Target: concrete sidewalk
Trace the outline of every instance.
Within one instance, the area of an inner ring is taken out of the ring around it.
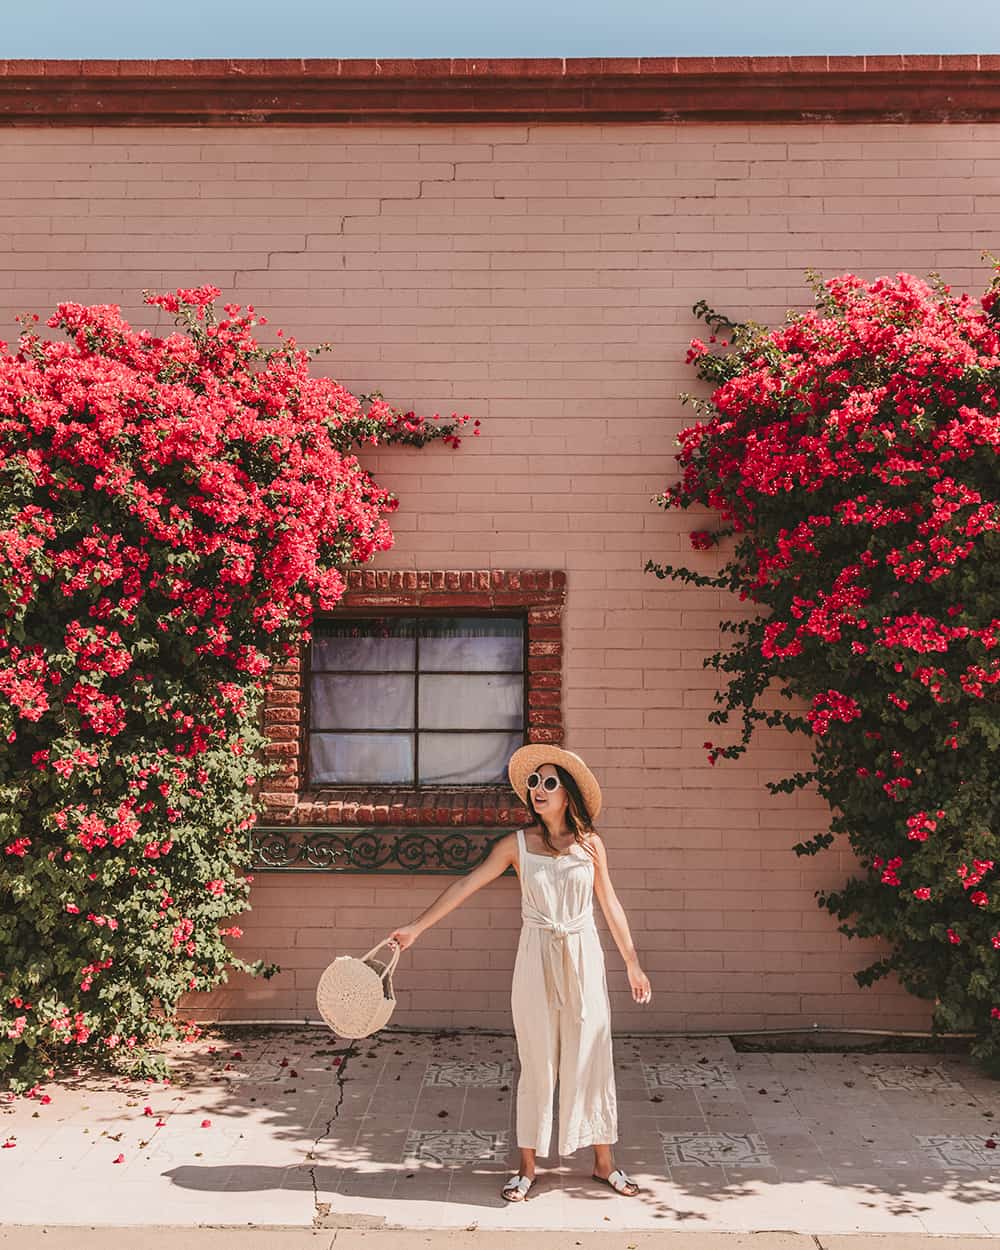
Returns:
[[[264,1228],[212,1229],[98,1228],[34,1227],[0,1228],[0,1250],[137,1250],[360,1250],[539,1250],[538,1232],[514,1234],[496,1231],[470,1230],[329,1231]],[[928,1234],[811,1235],[764,1229],[758,1233],[638,1232],[546,1232],[543,1250],[986,1250],[990,1242],[983,1238],[935,1236]]]
[[[172,1047],[177,1075],[169,1085],[81,1075],[47,1085],[48,1104],[22,1099],[0,1104],[0,1184],[0,1217],[8,1238],[44,1235],[47,1247],[61,1246],[59,1229],[81,1247],[88,1225],[103,1230],[103,1245],[130,1244],[108,1231],[144,1227],[141,1246],[174,1245],[172,1230],[184,1229],[185,1246],[265,1245],[359,1247],[492,1245],[494,1229],[507,1249],[532,1230],[545,1230],[544,1250],[647,1247],[677,1233],[677,1246],[743,1248],[748,1239],[699,1240],[709,1234],[748,1233],[774,1247],[780,1230],[833,1244],[844,1234],[926,1234],[983,1238],[1000,1234],[1000,1149],[993,1133],[1000,1114],[1000,1083],[981,1077],[963,1055],[738,1053],[727,1038],[619,1037],[614,1041],[621,1127],[614,1158],[643,1188],[630,1200],[591,1179],[591,1151],[543,1159],[527,1202],[508,1205],[498,1192],[517,1161],[513,1095],[517,1073],[513,1036],[385,1030],[368,1042],[345,1044],[322,1028],[211,1032],[192,1045]],[[923,1243],[892,1240],[892,1248]]]

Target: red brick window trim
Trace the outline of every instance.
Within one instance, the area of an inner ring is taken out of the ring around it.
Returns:
[[[308,726],[305,715],[310,646],[306,643],[298,657],[275,664],[263,711],[264,731],[270,740],[264,755],[282,762],[281,772],[269,778],[261,799],[265,806],[259,821],[262,825],[317,826],[509,826],[527,818],[526,810],[507,785],[426,788],[309,786],[306,774]],[[567,581],[563,570],[351,570],[345,595],[334,612],[426,610],[524,611],[527,635],[527,742],[562,744],[562,619]]]

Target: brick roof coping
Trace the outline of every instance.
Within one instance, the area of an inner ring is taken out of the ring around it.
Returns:
[[[1000,120],[1000,54],[953,55],[575,58],[22,60],[0,61],[0,122],[23,124],[240,124],[335,122],[644,121],[923,121],[956,122]]]

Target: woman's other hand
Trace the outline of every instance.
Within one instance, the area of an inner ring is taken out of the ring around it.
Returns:
[[[641,1004],[648,1004],[651,1000],[651,985],[648,977],[637,963],[627,964],[627,974],[634,1001]]]
[[[396,942],[399,946],[401,951],[406,949],[413,944],[419,935],[419,931],[413,925],[407,925],[396,929],[389,936],[387,940]]]

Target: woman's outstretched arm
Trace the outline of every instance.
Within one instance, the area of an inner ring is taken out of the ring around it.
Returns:
[[[651,999],[651,987],[648,977],[640,966],[624,909],[610,881],[606,848],[601,837],[595,833],[593,837],[595,852],[595,867],[594,890],[617,946],[625,963],[633,999],[639,1003],[648,1003]]]
[[[415,920],[393,931],[388,940],[395,940],[403,951],[410,946],[422,932],[439,921],[484,886],[498,877],[515,862],[517,847],[516,833],[500,839],[495,843],[486,859],[471,872],[455,880]]]

